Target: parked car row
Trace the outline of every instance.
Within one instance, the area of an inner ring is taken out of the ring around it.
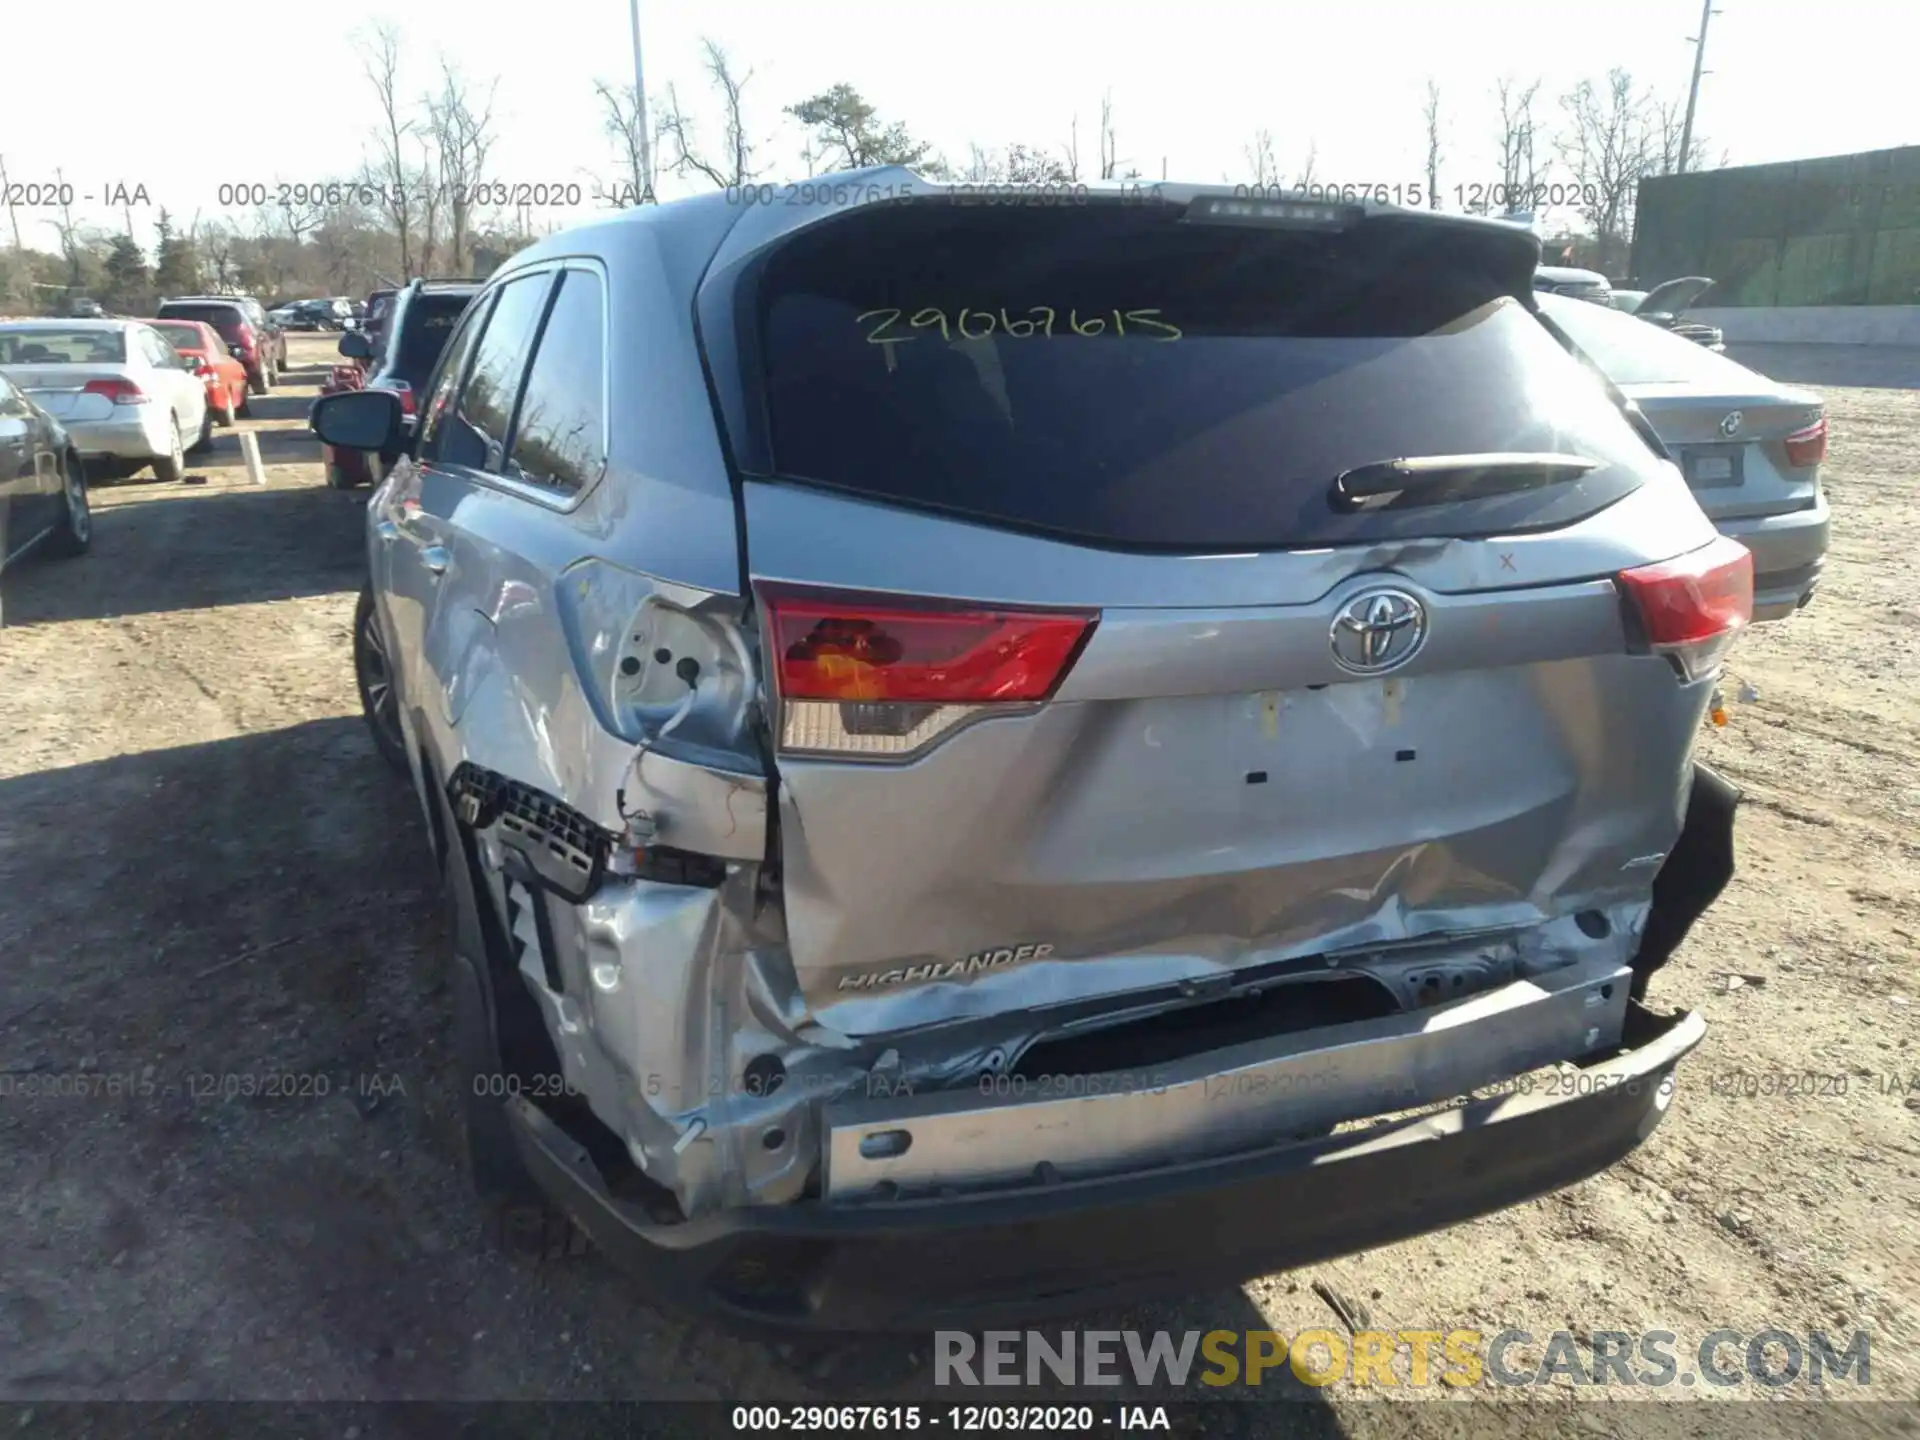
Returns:
[[[234,376],[210,361],[205,369],[188,360],[151,322],[110,319],[17,321],[0,324],[0,373],[33,404],[60,424],[91,480],[151,467],[156,479],[176,482],[185,472],[185,455],[208,444],[219,411],[209,398],[225,386],[230,394]],[[197,326],[193,337],[202,345],[209,343],[205,329]]]
[[[346,330],[359,322],[355,304],[344,297],[329,297],[292,302],[270,312],[284,329],[302,331]]]
[[[245,367],[253,395],[267,395],[287,362],[287,349],[284,331],[267,313],[256,298],[243,295],[220,296],[183,296],[164,299],[156,310],[159,318],[196,321],[210,325]]]
[[[857,178],[908,203],[737,207],[696,199],[634,209],[535,242],[476,289],[426,375],[322,396],[310,419],[324,443],[389,465],[366,510],[369,581],[355,619],[355,669],[375,744],[417,787],[451,903],[455,1043],[474,1181],[495,1211],[577,1225],[664,1293],[761,1326],[859,1330],[1010,1322],[1300,1266],[1458,1222],[1586,1177],[1629,1153],[1666,1115],[1675,1068],[1705,1034],[1698,1015],[1653,1009],[1648,987],[1731,877],[1734,788],[1692,759],[1728,650],[1754,616],[1756,550],[1717,533],[1698,497],[1739,492],[1728,519],[1819,513],[1820,407],[1634,317],[1541,292],[1538,239],[1501,222],[1389,208],[1292,203],[1262,214],[1221,187],[1162,184],[1159,203],[956,209],[924,178],[894,167]],[[1552,1097],[1485,1101],[1341,1134],[1345,1123],[1434,1105],[1554,1062],[1582,1072]],[[565,1076],[565,1104],[484,1076]],[[396,296],[393,349],[425,285]]]
[[[92,527],[84,470],[77,442],[60,422],[33,400],[0,367],[0,573],[34,551],[65,559],[81,554],[90,546]],[[5,354],[6,337],[0,335],[0,356]]]
[[[1685,312],[1715,283],[1707,277],[1685,277],[1668,281],[1650,291],[1615,288],[1607,278],[1598,272],[1562,266],[1541,266],[1535,271],[1534,290],[1577,299],[1619,310],[1675,333],[1717,353],[1725,352],[1724,335],[1718,327],[1683,319]]]
[[[478,281],[421,278],[385,296],[377,329],[343,334],[338,348],[349,363],[335,367],[322,394],[351,389],[385,389],[397,395],[404,415],[417,414],[417,398],[441,356],[454,327],[481,285]],[[328,485],[344,489],[374,482],[393,456],[340,449],[322,442],[324,471]]]

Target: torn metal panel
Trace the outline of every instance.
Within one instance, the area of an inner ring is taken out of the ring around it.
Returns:
[[[1481,996],[1427,1013],[1405,1013],[1251,1043],[1129,1072],[1049,1077],[924,1097],[851,1099],[828,1107],[827,1195],[846,1200],[887,1184],[903,1188],[1006,1184],[1038,1175],[1071,1179],[1233,1151],[1351,1119],[1450,1098],[1484,1084],[1618,1044],[1624,1023],[1631,972],[1626,966],[1597,961],[1532,981],[1518,980]]]

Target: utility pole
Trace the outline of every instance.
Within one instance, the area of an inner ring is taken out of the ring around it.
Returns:
[[[1703,73],[1704,49],[1710,17],[1717,12],[1712,8],[1713,0],[1704,0],[1698,36],[1694,38],[1696,52],[1675,173],[1684,173],[1687,168],[1700,83]]]
[[[643,74],[639,0],[630,0],[634,77],[635,117],[638,128],[643,191],[637,203],[646,203],[654,200],[651,142]]]

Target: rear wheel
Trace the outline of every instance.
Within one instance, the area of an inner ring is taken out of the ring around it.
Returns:
[[[233,404],[234,413],[239,417],[246,418],[251,416],[251,411],[249,398],[251,393],[251,383],[249,382],[238,388]]]
[[[251,394],[258,395],[264,395],[269,392],[271,385],[270,372],[264,364],[257,372],[249,372],[248,381],[248,387]]]
[[[215,417],[212,407],[208,406],[205,410],[197,438],[190,448],[193,453],[203,452],[210,446],[213,436]]]
[[[46,542],[46,553],[57,558],[69,558],[84,554],[91,544],[91,517],[84,470],[78,456],[69,452],[64,460],[64,515]]]
[[[150,463],[155,479],[163,483],[176,483],[182,479],[186,470],[183,445],[180,434],[178,416],[169,416],[169,425],[171,440],[171,451],[165,456],[157,457]]]
[[[371,587],[363,588],[356,608],[353,638],[353,650],[357,685],[367,724],[379,754],[391,767],[404,774],[409,770],[404,734],[399,724],[399,705],[390,656],[382,633]]]
[[[241,403],[230,389],[221,397],[218,406],[211,407],[217,424],[223,428],[230,428],[234,425]]]

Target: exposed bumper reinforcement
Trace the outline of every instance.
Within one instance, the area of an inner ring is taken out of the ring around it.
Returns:
[[[1267,1146],[1284,1137],[1305,1137],[1348,1120],[1417,1108],[1565,1058],[1612,1050],[1621,1036],[1633,973],[1624,965],[1601,962],[1567,967],[1449,1004],[1214,1050],[1130,1074],[1052,1076],[1009,1083],[1012,1077],[988,1077],[981,1087],[911,1097],[861,1097],[825,1105],[826,1196],[836,1202],[872,1193],[888,1183],[903,1191],[1020,1183],[1045,1163],[1060,1180],[1141,1171],[1155,1166]]]
[[[1592,1176],[1630,1152],[1658,1125],[1672,1097],[1672,1069],[1705,1035],[1705,1023],[1691,1011],[1658,1017],[1635,1002],[1628,1010],[1621,1051],[1535,1093],[1475,1102],[1436,1114],[1230,1157],[1180,1163],[1118,1177],[1061,1182],[967,1197],[832,1205],[818,1202],[730,1211],[684,1223],[658,1224],[637,1205],[615,1198],[584,1148],[523,1096],[507,1102],[515,1139],[537,1182],[611,1258],[669,1297],[752,1328],[868,1332],[1029,1323],[1159,1294],[1186,1293],[1389,1244],[1501,1209]]]

